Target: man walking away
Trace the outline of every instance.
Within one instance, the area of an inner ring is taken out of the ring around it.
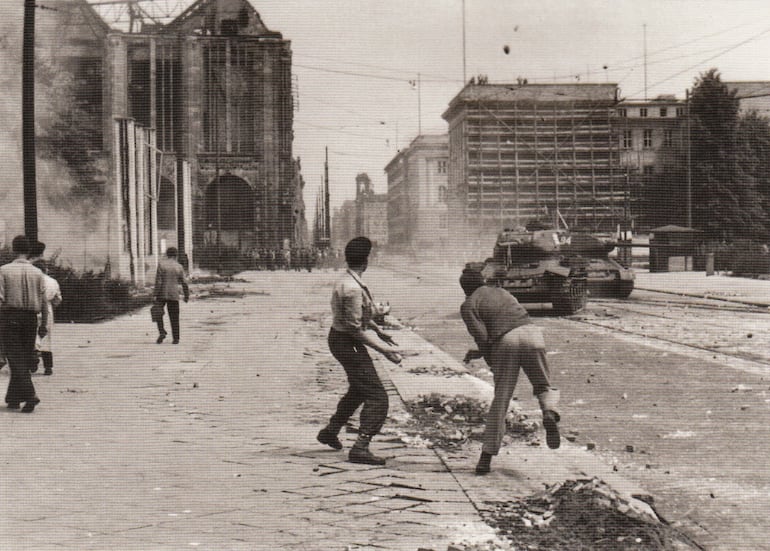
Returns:
[[[177,248],[169,247],[166,252],[166,258],[160,260],[156,274],[154,293],[156,302],[166,306],[170,320],[173,340],[173,344],[178,344],[180,339],[179,307],[180,287],[181,287],[185,303],[189,301],[189,288],[185,278],[184,269],[177,260]],[[164,326],[162,314],[158,322],[159,335],[156,341],[160,345],[167,335]]]
[[[349,385],[347,393],[340,399],[336,411],[325,428],[317,434],[318,441],[335,449],[343,449],[338,436],[341,429],[361,404],[359,437],[347,456],[350,462],[384,466],[386,460],[371,453],[369,446],[371,440],[380,430],[386,419],[389,405],[388,396],[367,351],[367,346],[377,350],[393,363],[399,363],[401,359],[398,349],[394,348],[395,342],[372,321],[374,302],[371,294],[361,278],[368,265],[368,257],[371,250],[371,241],[365,237],[357,237],[350,241],[345,248],[345,253],[348,269],[334,286],[331,302],[333,322],[328,338],[328,345],[333,355],[342,365],[346,373]]]
[[[506,429],[505,420],[521,368],[530,381],[541,408],[548,447],[554,449],[560,446],[560,437],[557,424],[560,418],[555,409],[559,398],[559,391],[551,386],[542,330],[531,323],[528,313],[509,292],[499,287],[486,286],[482,276],[478,271],[465,270],[459,280],[467,298],[461,307],[461,315],[469,332],[477,343],[479,350],[469,350],[464,361],[484,357],[493,374],[494,384],[494,397],[487,416],[481,456],[476,467],[476,473],[482,475],[490,471],[491,458],[498,454]]]
[[[24,236],[16,236],[12,242],[12,249],[17,258],[10,263],[0,267],[0,332],[11,373],[5,400],[9,409],[19,409],[21,402],[25,403],[22,412],[31,413],[40,401],[36,394],[31,375],[31,370],[35,363],[35,344],[36,334],[43,337],[47,334],[48,322],[48,312],[45,306],[45,284],[42,272],[30,264],[27,256],[30,252],[30,241]],[[42,313],[39,328],[37,314]]]

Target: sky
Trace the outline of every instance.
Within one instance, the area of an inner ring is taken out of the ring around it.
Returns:
[[[295,154],[301,157],[306,187],[305,198],[310,224],[323,174],[324,148],[329,147],[329,170],[332,208],[354,197],[356,173],[367,172],[379,193],[388,190],[384,167],[400,148],[405,148],[418,133],[444,133],[448,129],[441,115],[463,84],[463,2],[459,0],[313,0],[251,0],[267,26],[292,41],[293,60],[299,95],[299,108],[295,115]],[[465,0],[465,78],[484,73],[491,83],[510,83],[523,76],[531,83],[576,82],[618,83],[622,97],[641,99],[671,93],[682,99],[698,74],[717,66],[724,80],[770,80],[770,5],[764,0],[697,1],[687,0]]]
[[[366,171],[380,194],[388,191],[384,168],[397,152],[421,133],[446,133],[447,126],[441,116],[466,79],[479,74],[487,75],[490,83],[510,83],[521,77],[532,83],[617,82],[623,98],[653,98],[661,93],[682,97],[698,75],[715,66],[725,80],[770,80],[770,4],[765,0],[467,0],[265,0],[250,0],[269,29],[281,32],[292,44],[296,97],[294,155],[301,158],[308,223],[312,226],[317,194],[322,182],[326,147],[328,152],[332,208],[355,196],[355,175]],[[192,0],[146,0],[141,5],[156,13],[189,5]],[[0,0],[1,5],[23,0]]]

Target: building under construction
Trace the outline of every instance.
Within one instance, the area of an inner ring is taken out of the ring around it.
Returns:
[[[448,199],[449,217],[456,238],[486,236],[506,227],[522,226],[534,219],[594,230],[610,230],[625,218],[626,210],[625,172],[620,168],[617,140],[613,136],[612,125],[617,98],[616,84],[516,84],[512,85],[478,84],[472,80],[451,102],[443,117],[449,124],[449,150]]]
[[[61,18],[61,39],[53,54],[55,61],[72,72],[83,109],[103,121],[94,140],[94,154],[104,158],[110,168],[104,174],[111,189],[111,216],[107,226],[108,256],[117,275],[142,282],[146,265],[155,264],[161,244],[176,245],[189,256],[194,247],[196,262],[225,249],[245,251],[259,247],[304,246],[306,227],[299,162],[292,155],[294,101],[291,70],[292,58],[290,42],[267,27],[247,0],[198,0],[166,22],[143,20],[135,2],[124,2],[133,10],[129,29],[112,27],[100,11],[101,6],[121,3],[79,0],[66,3],[54,16]]]

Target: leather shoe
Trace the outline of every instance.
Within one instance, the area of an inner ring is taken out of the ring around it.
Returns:
[[[7,408],[12,410],[19,409],[20,407],[20,403],[16,402],[11,402],[7,404]]]
[[[327,445],[336,450],[341,450],[343,447],[343,445],[336,434],[334,434],[326,428],[320,430],[317,436],[317,440],[321,443]]]
[[[560,447],[560,436],[558,428],[558,414],[550,410],[543,411],[543,425],[546,432],[546,443],[550,449],[556,449]]]
[[[164,340],[167,334],[166,332],[162,332],[164,333],[160,333],[156,341],[157,344],[161,344]]]
[[[33,412],[36,406],[36,405],[40,403],[40,399],[39,398],[35,398],[31,400],[28,400],[25,404],[25,405],[21,410],[21,412],[25,413],[29,413]]]
[[[47,369],[44,371],[44,375],[48,376],[52,375],[52,369]]]
[[[484,475],[489,473],[491,469],[491,463],[492,455],[486,452],[482,452],[478,462],[475,468],[475,473],[478,475]]]
[[[358,447],[355,446],[350,450],[348,458],[349,462],[353,463],[373,465],[382,466],[386,464],[386,459],[381,457],[375,456],[368,448]]]

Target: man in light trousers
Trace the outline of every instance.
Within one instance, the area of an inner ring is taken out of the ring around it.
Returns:
[[[478,350],[469,350],[464,361],[484,357],[494,376],[494,397],[487,416],[481,456],[476,467],[476,473],[482,475],[489,472],[492,457],[498,454],[506,429],[506,417],[521,368],[530,381],[541,408],[548,447],[554,449],[560,446],[560,437],[557,424],[561,418],[556,410],[560,392],[551,385],[542,330],[531,323],[528,313],[508,291],[498,287],[486,286],[482,276],[478,271],[466,270],[460,278],[460,283],[467,297],[461,308],[461,314],[468,330],[478,345]]]

